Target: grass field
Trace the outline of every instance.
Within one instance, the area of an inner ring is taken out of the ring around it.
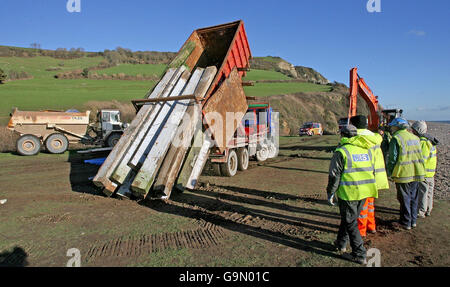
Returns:
[[[35,78],[52,78],[56,74],[61,72],[74,70],[77,69],[81,69],[98,65],[103,59],[102,57],[86,57],[75,59],[66,60],[47,57],[38,56],[29,58],[17,57],[0,57],[0,69],[6,71],[11,70],[20,71],[24,71],[30,74]],[[62,70],[54,71],[45,71],[49,68],[59,68]]]
[[[117,66],[102,70],[92,71],[91,73],[96,72],[94,73],[101,74],[105,74],[109,75],[123,73],[127,75],[135,76],[139,74],[144,75],[152,75],[161,76],[166,69],[167,65],[161,64],[142,64],[138,65],[134,64],[122,64]]]
[[[280,137],[280,157],[261,163],[251,160],[249,169],[230,178],[202,174],[200,187],[181,193],[173,193],[167,202],[155,201],[139,202],[108,198],[88,180],[97,173],[98,167],[82,163],[87,157],[72,151],[57,156],[43,152],[36,156],[28,157],[0,153],[0,199],[8,199],[1,207],[3,219],[0,223],[0,266],[66,266],[69,259],[66,254],[69,248],[80,249],[81,266],[188,266],[192,267],[209,266],[251,267],[274,266],[299,266],[356,267],[356,265],[340,258],[333,246],[339,226],[339,208],[328,206],[325,191],[327,185],[329,161],[333,155],[327,149],[336,147],[339,136]],[[368,235],[365,241],[365,248],[377,248],[381,253],[381,265],[386,267],[449,266],[449,228],[448,215],[449,201],[436,199],[432,217],[418,220],[418,227],[409,231],[402,230],[395,224],[399,217],[395,188],[391,182],[391,189],[381,192],[376,202],[377,233]]]

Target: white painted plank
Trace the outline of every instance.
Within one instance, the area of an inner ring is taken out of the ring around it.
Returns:
[[[105,187],[110,186],[113,188],[117,185],[113,185],[109,178],[114,170],[116,166],[120,161],[127,150],[130,141],[134,139],[138,132],[143,119],[146,117],[151,109],[151,106],[145,106],[141,108],[141,109],[133,120],[130,125],[125,131],[114,148],[98,171],[93,181],[97,186],[101,186]],[[177,69],[171,68],[166,73],[148,97],[149,98],[154,98],[159,97],[162,92],[166,89],[167,85],[174,75]]]
[[[170,148],[158,172],[157,178],[153,187],[153,190],[157,192],[154,196],[162,199],[169,198],[176,179],[180,173],[182,165],[191,144],[194,136],[197,132],[202,130],[201,113],[201,105],[196,103],[192,99],[189,106],[173,140]],[[217,72],[217,68],[214,65],[206,68],[195,91],[195,98],[204,98]],[[187,181],[192,171],[192,166],[187,174],[186,181]],[[202,147],[200,142],[199,149]]]
[[[209,155],[210,149],[214,144],[214,142],[210,140],[210,136],[206,135],[206,137],[201,148],[196,161],[192,170],[192,172],[190,176],[186,185],[186,188],[190,189],[194,189],[199,177],[200,176],[207,161]]]
[[[156,135],[156,140],[150,143],[148,154],[135,178],[131,188],[134,195],[138,197],[145,197],[154,181],[157,172],[168,150],[186,110],[190,100],[188,99],[174,102],[173,110],[170,114],[169,118],[161,130],[159,126],[154,128],[161,131]],[[204,68],[197,68],[183,91],[182,95],[193,95],[204,71]]]
[[[172,113],[176,110],[178,104],[183,104],[183,116],[187,106],[190,100],[182,100],[180,101],[174,101],[166,102],[158,116],[153,123],[150,129],[143,140],[139,148],[129,163],[129,166],[134,169],[138,169],[143,163],[156,141],[166,124],[172,116]],[[194,73],[188,83],[186,87],[185,85],[184,91],[180,90],[182,93],[182,95],[193,95],[196,87],[204,70],[205,69],[197,69]],[[178,94],[174,94],[170,96],[178,96]]]

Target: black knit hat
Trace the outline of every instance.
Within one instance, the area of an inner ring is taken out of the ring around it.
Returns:
[[[357,136],[357,129],[354,125],[350,124],[345,126],[340,130],[341,132],[341,136],[344,137],[352,137]]]
[[[353,125],[358,129],[366,129],[368,126],[368,120],[366,116],[362,115],[356,115],[358,116],[351,117],[350,122]]]

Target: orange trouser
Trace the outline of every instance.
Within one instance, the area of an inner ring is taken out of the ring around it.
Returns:
[[[361,236],[366,236],[366,232],[368,231],[372,231],[376,229],[375,219],[374,212],[375,207],[374,206],[374,198],[367,198],[362,210],[358,218],[358,228],[360,232]]]

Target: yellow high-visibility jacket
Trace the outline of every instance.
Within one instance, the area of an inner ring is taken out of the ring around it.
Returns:
[[[437,162],[437,153],[436,146],[433,145],[430,140],[429,140],[425,137],[420,137],[420,142],[422,151],[422,155],[423,155],[426,173],[425,176],[427,178],[433,178],[436,172]]]
[[[391,176],[396,183],[407,183],[415,181],[424,181],[425,175],[425,169],[424,160],[422,154],[422,150],[420,144],[420,139],[416,136],[404,129],[395,132],[393,136],[397,141],[399,146],[398,160],[395,165]]]
[[[371,148],[372,153],[374,157],[375,163],[375,172],[376,184],[378,189],[389,189],[389,184],[387,175],[386,170],[384,156],[381,148],[381,144],[384,139],[378,134],[374,133],[369,130],[365,129],[358,129],[357,131],[358,135],[362,136],[374,144]]]
[[[378,198],[378,192],[374,173],[375,167],[375,162],[370,148],[374,145],[371,142],[361,136],[356,136],[351,138],[343,138],[340,147],[336,149],[336,152],[340,152],[344,159],[345,165],[336,194],[339,199],[346,200],[359,200],[370,197]]]

